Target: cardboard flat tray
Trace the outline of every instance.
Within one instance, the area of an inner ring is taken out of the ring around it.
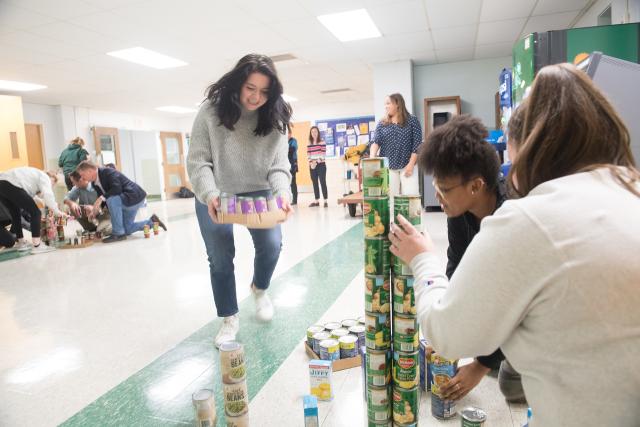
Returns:
[[[359,354],[358,356],[346,359],[342,359],[336,360],[332,362],[332,368],[334,372],[337,371],[353,368],[361,366],[361,357]],[[305,340],[305,350],[308,356],[313,359],[320,359],[319,355],[316,354]]]
[[[359,204],[363,203],[363,194],[361,191],[356,193],[348,195],[338,199],[338,203],[347,205],[348,204]]]
[[[74,249],[85,248],[91,246],[94,242],[93,240],[89,240],[87,241],[86,241],[82,244],[75,245],[71,244],[72,245],[66,244],[58,247],[61,249]]]
[[[220,223],[229,224],[236,224],[243,225],[249,228],[272,228],[282,222],[286,219],[286,214],[282,209],[277,211],[273,211],[257,214],[226,214],[222,212],[218,212],[218,219]]]

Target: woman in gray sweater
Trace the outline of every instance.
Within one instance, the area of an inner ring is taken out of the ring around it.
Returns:
[[[220,193],[226,193],[252,197],[276,195],[283,198],[282,208],[289,214],[293,211],[290,205],[290,183],[291,179],[286,128],[291,116],[290,106],[282,99],[283,89],[271,58],[261,55],[251,54],[241,58],[234,68],[207,89],[207,96],[194,121],[187,161],[188,173],[196,195],[196,213],[209,260],[211,283],[218,316],[223,318],[223,324],[215,339],[216,346],[234,339],[239,329],[239,322],[233,259],[235,251],[232,225],[217,223],[217,211],[220,206]],[[259,320],[268,321],[273,317],[273,306],[266,292],[279,257],[282,239],[280,225],[270,229],[249,229],[255,248],[254,272],[251,290],[255,298],[256,316]]]

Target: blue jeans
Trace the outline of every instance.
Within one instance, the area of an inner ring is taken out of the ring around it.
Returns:
[[[204,241],[208,257],[212,289],[218,317],[225,317],[233,315],[239,311],[236,293],[236,284],[234,270],[234,263],[235,249],[232,224],[218,224],[214,223],[208,213],[207,206],[195,200],[196,213],[202,237]],[[269,229],[249,229],[255,249],[253,283],[258,289],[267,289],[279,258],[282,245],[282,237],[280,225]],[[261,191],[241,194],[248,196],[266,196],[269,191]]]
[[[125,235],[129,235],[137,231],[142,231],[145,225],[153,226],[153,222],[149,219],[137,222],[134,221],[138,210],[143,207],[145,202],[144,200],[132,206],[124,206],[120,195],[108,197],[106,202],[111,216],[112,230],[112,234],[118,236]]]

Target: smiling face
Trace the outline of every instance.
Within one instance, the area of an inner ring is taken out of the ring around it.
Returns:
[[[311,135],[314,141],[318,141],[319,137],[318,129],[314,127],[314,128],[311,129]]]
[[[240,93],[240,101],[243,108],[249,111],[253,111],[257,110],[261,107],[268,101],[269,87],[271,82],[269,77],[259,72],[254,72],[248,76],[248,77],[244,84],[242,85]]]

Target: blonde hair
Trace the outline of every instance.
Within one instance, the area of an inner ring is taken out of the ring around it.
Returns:
[[[85,141],[80,137],[79,136],[71,140],[71,144],[75,144],[77,145],[84,146],[85,145]]]

